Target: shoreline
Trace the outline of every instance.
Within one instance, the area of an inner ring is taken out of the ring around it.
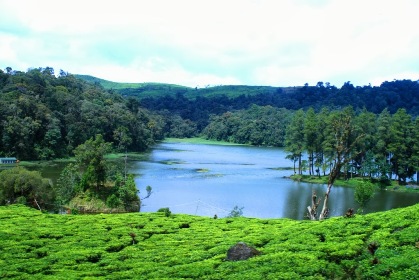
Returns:
[[[375,187],[380,190],[387,191],[413,193],[419,193],[419,185],[416,184],[400,185],[394,180],[391,181],[392,184],[388,186],[383,186],[378,182],[372,182]],[[292,175],[286,178],[288,178],[295,181],[316,184],[327,184],[328,176],[323,176],[319,177],[314,175]],[[357,177],[346,180],[341,179],[337,179],[333,185],[341,187],[347,187],[354,188],[359,181],[370,181],[370,178],[363,178]]]
[[[160,142],[163,143],[181,143],[200,144],[214,145],[233,146],[251,146],[249,145],[243,144],[239,144],[231,142],[212,140],[210,140],[198,137],[193,137],[191,138],[166,138]]]

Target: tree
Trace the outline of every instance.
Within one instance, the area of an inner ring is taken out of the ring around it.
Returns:
[[[130,136],[129,135],[128,128],[120,126],[116,129],[115,129],[113,133],[113,137],[117,143],[117,150],[121,152],[122,151],[126,151],[127,147],[131,144],[132,140]]]
[[[371,178],[373,172],[375,172],[375,160],[373,154],[373,150],[375,146],[376,142],[375,134],[377,134],[376,127],[376,115],[367,111],[366,109],[363,109],[355,118],[357,133],[364,135],[362,140],[357,143],[356,149],[362,152],[357,155],[350,164],[351,167],[355,169],[351,170],[351,174],[356,173],[356,168],[364,167],[364,170],[368,170],[368,174]]]
[[[392,168],[398,178],[400,184],[405,184],[407,178],[411,177],[415,172],[415,166],[414,159],[412,156],[414,153],[414,145],[417,139],[415,139],[414,128],[411,116],[407,114],[406,109],[400,109],[393,115],[392,122],[390,128],[390,133],[392,137],[391,143],[389,145],[389,151],[391,152],[392,156],[390,160],[392,164]]]
[[[58,157],[56,156],[61,156],[65,155],[65,150],[61,147],[64,147],[61,137],[60,124],[59,120],[56,118],[50,118],[47,127],[46,125],[47,130],[45,133],[44,138],[42,142],[35,145],[35,149],[37,152],[37,157],[44,160],[47,159],[52,159]]]
[[[413,154],[412,159],[416,173],[416,183],[418,183],[419,181],[419,140],[418,142],[419,136],[419,117],[416,117],[415,121],[414,134],[414,139],[416,139],[414,143],[413,150]]]
[[[124,169],[116,162],[110,166],[106,161],[104,156],[111,150],[111,143],[105,142],[100,134],[95,137],[88,140],[84,143],[78,146],[74,151],[76,158],[76,163],[68,165],[63,171],[57,183],[57,188],[58,198],[61,204],[72,203],[73,199],[77,197],[76,201],[82,201],[87,197],[88,200],[94,199],[98,202],[97,205],[104,205],[112,209],[117,208],[118,211],[124,211],[135,212],[140,211],[141,201],[138,195],[139,192],[135,184],[134,175],[130,174],[126,174],[126,165]],[[147,198],[151,193],[151,187],[147,187]],[[87,211],[102,211],[103,209],[99,207],[100,208]],[[77,206],[80,202],[75,202]]]
[[[5,120],[3,121],[4,125],[3,135],[1,140],[5,149],[15,156],[20,159],[29,159],[34,158],[34,146],[36,131],[40,128],[40,123],[30,117],[21,118],[17,116],[10,116]]]
[[[129,174],[127,179],[125,181],[119,174],[115,182],[115,193],[108,197],[109,200],[113,195],[117,198],[123,206],[125,210],[130,211],[140,211],[141,202],[137,192],[139,192],[135,184],[134,177],[132,174]],[[113,200],[115,201],[115,197]]]
[[[374,189],[374,185],[370,182],[366,181],[361,181],[363,182],[358,182],[356,186],[355,187],[355,194],[354,192],[355,200],[358,202],[362,213],[363,209],[369,200],[373,197],[375,188]]]
[[[230,212],[227,217],[231,218],[242,217],[243,215],[243,211],[244,207],[240,207],[236,205]]]
[[[315,142],[315,165],[318,171],[318,176],[320,176],[320,169],[325,177],[326,173],[330,165],[330,156],[326,153],[324,145],[327,130],[329,121],[329,117],[330,113],[329,109],[323,107],[320,112],[316,116],[317,124],[316,126],[317,130]]]
[[[288,126],[286,131],[285,142],[285,150],[291,154],[291,158],[298,158],[298,174],[302,174],[302,155],[304,151],[304,111],[301,109],[294,113],[294,115],[291,120],[291,122]]]
[[[62,69],[60,69],[59,73],[59,77],[65,77],[69,75],[68,72],[67,72]]]
[[[304,134],[305,150],[307,151],[309,159],[309,171],[310,175],[314,175],[314,160],[315,152],[317,147],[316,143],[317,143],[316,139],[318,138],[317,134],[318,134],[317,120],[316,115],[314,111],[314,109],[310,108],[306,113],[304,124],[304,131],[303,129]]]
[[[298,159],[298,157],[293,154],[289,154],[284,158],[289,159],[293,161],[293,169],[295,175],[296,173],[296,162]]]
[[[104,141],[102,135],[98,134],[95,138],[91,138],[84,143],[78,146],[74,151],[74,152],[78,166],[83,170],[83,175],[82,179],[83,189],[85,189],[91,186],[95,186],[97,191],[105,183],[106,179],[106,162],[104,158],[106,153],[110,152],[111,148],[111,144]]]
[[[380,177],[385,180],[391,178],[391,169],[387,168],[390,164],[391,153],[389,147],[392,140],[392,137],[390,133],[389,134],[392,120],[392,117],[388,109],[384,109],[378,116],[376,126],[375,142],[375,146],[373,149],[375,157],[380,164],[379,166],[380,172]]]
[[[18,203],[23,203],[39,209],[52,209],[54,205],[54,199],[55,197],[50,180],[42,177],[39,171],[29,171],[22,167],[15,167],[0,172],[0,205],[4,205]]]
[[[83,191],[81,188],[81,175],[78,167],[75,163],[70,163],[64,168],[59,177],[55,186],[55,190],[57,194],[57,201],[61,206],[67,203],[74,197],[79,193]]]
[[[353,121],[353,112],[352,108],[348,107],[339,112],[334,112],[331,117],[330,130],[328,137],[328,143],[329,147],[333,152],[333,166],[328,178],[327,189],[323,201],[323,206],[318,219],[322,220],[327,217],[329,210],[327,206],[328,205],[328,201],[333,184],[340,174],[342,167],[353,159],[359,152],[355,150],[356,145],[363,135],[355,135],[356,130]],[[313,193],[312,200],[312,205],[307,207],[309,217],[312,221],[317,219],[317,208],[320,203],[317,199],[317,195]]]

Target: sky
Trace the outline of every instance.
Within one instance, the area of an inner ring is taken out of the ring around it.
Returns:
[[[85,74],[116,82],[151,82],[168,83],[194,87],[231,85],[301,86],[305,84],[315,85],[320,81],[339,87],[349,81],[356,86],[379,85],[383,82],[402,79],[419,80],[419,1],[415,0],[202,0],[74,0],[70,1],[46,0],[0,0],[0,70],[10,66],[13,70],[26,71],[31,68],[53,67],[57,74],[60,69],[73,74]]]

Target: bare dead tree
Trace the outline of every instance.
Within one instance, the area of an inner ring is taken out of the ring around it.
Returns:
[[[318,219],[323,220],[328,216],[329,210],[327,206],[332,186],[339,175],[342,167],[353,159],[361,151],[355,151],[357,144],[365,135],[361,134],[354,138],[353,135],[355,129],[352,123],[352,118],[350,114],[345,114],[343,111],[337,118],[333,119],[331,124],[334,138],[333,141],[334,163],[328,178],[327,189],[323,201],[323,206]],[[312,200],[312,205],[307,207],[308,211],[308,215],[311,220],[317,220],[317,211],[321,200],[317,199],[317,195],[313,191]]]

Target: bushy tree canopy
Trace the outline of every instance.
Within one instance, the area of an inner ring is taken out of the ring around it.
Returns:
[[[55,199],[52,185],[49,179],[44,179],[38,171],[30,171],[22,167],[16,167],[4,170],[0,172],[0,205],[19,203],[30,205],[37,208],[46,209],[52,209],[54,205],[54,199]]]

